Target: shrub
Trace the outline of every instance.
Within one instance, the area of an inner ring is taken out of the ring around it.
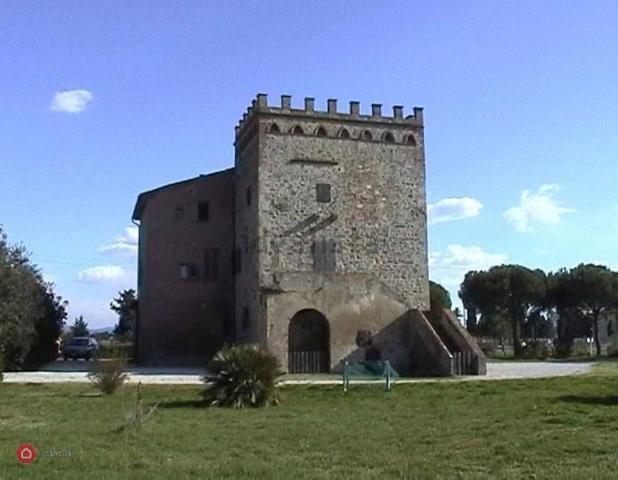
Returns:
[[[126,359],[130,360],[133,355],[133,344],[129,342],[121,342],[115,341],[103,340],[99,343],[100,347],[98,354],[100,358],[111,358],[118,355],[123,355]]]
[[[590,344],[588,344],[585,338],[576,338],[573,343],[571,355],[573,357],[588,357],[592,355],[591,348]]]
[[[546,340],[542,339],[528,342],[525,347],[523,353],[523,358],[545,359],[552,356],[554,352],[553,351],[552,344]]]
[[[555,344],[555,353],[558,358],[567,358],[572,356],[573,350],[573,343],[569,341],[557,341]]]
[[[618,343],[614,342],[607,347],[607,356],[613,358],[618,358]]]
[[[258,347],[249,345],[240,345],[236,346],[225,347],[217,353],[209,365],[209,373],[204,378],[207,387],[203,393],[205,403],[209,406],[220,406],[236,408],[253,407],[261,407],[278,403],[278,395],[277,378],[282,374],[277,359],[269,352]]]
[[[120,353],[116,353],[111,359],[99,359],[95,362],[93,371],[87,375],[89,378],[98,389],[103,393],[107,395],[113,394],[125,381],[128,375],[125,371],[126,367],[126,357]]]

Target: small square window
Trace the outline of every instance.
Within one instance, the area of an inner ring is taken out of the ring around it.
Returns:
[[[316,185],[316,193],[317,201],[321,203],[327,203],[331,201],[331,188],[330,184],[321,183]]]
[[[180,279],[185,280],[196,280],[198,277],[198,270],[196,265],[191,263],[179,264],[179,273]]]
[[[209,220],[209,203],[207,202],[200,202],[198,205],[198,221],[203,222],[205,222]]]
[[[175,219],[178,221],[183,219],[184,215],[184,209],[179,207],[175,209]]]

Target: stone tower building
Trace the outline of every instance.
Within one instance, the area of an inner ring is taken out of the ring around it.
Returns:
[[[217,267],[228,281],[233,278],[233,294],[219,313],[211,308],[209,318],[198,313],[193,320],[196,324],[221,323],[235,342],[256,343],[268,348],[290,372],[339,370],[345,360],[356,361],[371,357],[387,359],[403,373],[451,373],[455,353],[465,351],[480,353],[454,320],[446,315],[433,327],[421,312],[429,309],[423,110],[415,107],[412,115],[404,116],[403,107],[395,106],[391,116],[383,115],[380,104],[373,104],[369,115],[360,114],[359,102],[350,102],[349,112],[338,112],[336,100],[328,99],[326,111],[316,111],[313,98],[305,98],[303,108],[292,108],[290,96],[283,95],[278,106],[269,105],[265,94],[258,94],[236,128],[233,179],[233,202],[218,202],[226,211],[220,224],[211,225],[199,238],[215,235],[212,241],[230,253],[232,260]],[[153,333],[154,320],[143,315],[140,293],[139,337],[155,339],[165,332]],[[144,224],[148,209],[147,192],[133,218],[141,221],[140,236],[153,228]],[[168,233],[164,240],[172,245],[176,256],[187,242]],[[150,284],[166,284],[143,271],[143,289],[148,292]],[[227,194],[209,186],[204,182],[205,196]],[[194,310],[207,309],[203,292]],[[231,229],[223,227],[231,218],[233,223],[233,235],[222,238]],[[147,250],[140,248],[140,264],[146,262]],[[212,271],[212,253],[204,266],[204,270]],[[168,262],[181,264],[179,256]],[[169,315],[166,325],[175,324]],[[140,237],[140,245],[149,241]],[[210,337],[209,345],[218,343]],[[230,313],[234,319],[230,328]]]

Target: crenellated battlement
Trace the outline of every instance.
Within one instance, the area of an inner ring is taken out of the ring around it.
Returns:
[[[338,99],[328,99],[326,111],[315,110],[315,99],[311,97],[304,97],[304,108],[292,108],[292,97],[288,95],[281,95],[279,106],[269,106],[267,95],[261,93],[256,96],[238,124],[235,128],[237,136],[251,121],[256,114],[264,114],[276,116],[284,116],[316,121],[320,120],[345,122],[382,124],[397,127],[423,127],[423,108],[414,106],[412,115],[404,116],[404,107],[400,105],[392,106],[392,116],[382,115],[382,104],[375,103],[371,104],[371,114],[360,114],[360,101],[350,101],[348,112],[338,112]]]

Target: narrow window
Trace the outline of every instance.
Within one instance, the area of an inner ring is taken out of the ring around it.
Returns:
[[[179,207],[178,206],[175,210],[175,219],[178,221],[182,220],[184,216],[184,209]]]
[[[179,273],[180,279],[185,280],[196,280],[198,276],[198,270],[196,265],[192,263],[184,263],[179,265]]]
[[[394,137],[392,133],[390,132],[386,132],[383,137],[383,141],[387,143],[394,143]]]
[[[316,184],[316,192],[317,202],[322,203],[327,203],[331,201],[331,188],[330,184],[322,183]]]
[[[248,186],[246,190],[246,203],[249,207],[251,205],[252,197],[252,193],[251,186]]]
[[[314,271],[324,273],[335,272],[336,266],[336,252],[334,240],[330,239],[315,240],[312,247],[313,253],[313,261]]]
[[[373,137],[372,136],[371,132],[367,130],[366,130],[362,132],[361,139],[367,141],[371,141]]]
[[[326,130],[322,127],[320,126],[316,131],[315,135],[319,137],[326,137],[327,135],[327,134]]]
[[[302,135],[305,133],[300,125],[296,125],[292,130],[292,134],[297,135]]]
[[[204,257],[204,281],[217,281],[219,277],[218,278],[219,249],[210,248],[205,250]]]
[[[274,124],[271,124],[268,131],[271,133],[280,133],[280,130],[277,124],[276,123],[272,123]]]
[[[349,139],[350,138],[350,134],[348,130],[346,128],[342,128],[339,132],[339,138]]]
[[[406,140],[406,144],[412,145],[416,145],[417,143],[414,136],[411,134],[407,136]]]
[[[198,205],[198,221],[203,222],[207,222],[209,219],[209,203],[207,202],[200,202]]]
[[[250,318],[249,309],[245,306],[244,308],[243,306],[242,317],[242,325],[243,329],[247,329],[249,327],[250,323]]]

